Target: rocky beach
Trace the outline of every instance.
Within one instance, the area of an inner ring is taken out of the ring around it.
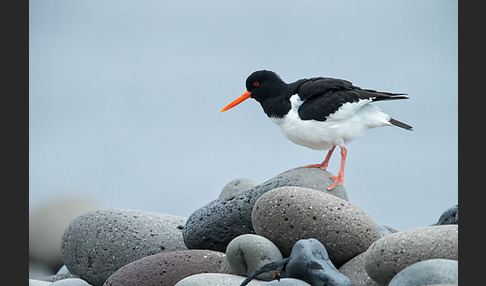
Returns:
[[[109,209],[101,207],[94,202],[78,199],[54,202],[31,214],[29,221],[29,285],[85,285],[102,286],[131,285],[168,285],[185,286],[208,285],[340,285],[370,286],[381,285],[458,285],[458,206],[454,205],[437,215],[437,221],[425,221],[422,227],[401,231],[394,230],[393,226],[381,225],[349,198],[345,188],[339,185],[330,192],[325,189],[332,184],[331,173],[315,168],[296,168],[284,172],[260,184],[249,179],[239,178],[227,183],[218,198],[208,198],[208,203],[195,210],[188,218],[168,214],[126,209]]]

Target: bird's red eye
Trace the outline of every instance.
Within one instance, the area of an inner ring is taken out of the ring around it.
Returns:
[[[252,84],[256,87],[257,87],[261,84],[259,82],[255,82]]]

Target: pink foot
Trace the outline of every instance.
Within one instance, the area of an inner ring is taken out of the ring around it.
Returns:
[[[325,190],[330,191],[333,189],[333,188],[337,186],[339,182],[341,182],[341,186],[343,186],[344,182],[343,178],[343,174],[338,174],[338,176],[331,175],[330,178],[335,180],[333,184]]]
[[[319,169],[326,170],[328,166],[327,164],[326,164],[320,163],[322,164],[312,164],[304,166],[304,168],[321,168]]]
[[[332,149],[329,150],[324,161],[322,163],[318,164],[311,164],[303,167],[308,168],[319,168],[323,170],[325,170],[327,169],[330,158],[335,148],[335,146],[333,146]]]

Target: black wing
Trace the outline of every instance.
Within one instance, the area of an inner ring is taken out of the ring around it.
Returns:
[[[304,102],[299,109],[299,115],[302,120],[312,120],[325,121],[328,116],[338,110],[343,104],[348,103],[356,102],[362,99],[370,99],[373,101],[399,99],[404,99],[409,98],[400,93],[381,92],[374,90],[366,89],[362,89],[345,80],[332,78],[318,77],[304,80],[295,91]]]

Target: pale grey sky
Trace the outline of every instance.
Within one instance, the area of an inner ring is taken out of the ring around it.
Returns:
[[[234,178],[244,177],[263,182],[289,169],[322,161],[326,154],[290,143],[266,116],[257,102],[251,99],[224,114],[218,111],[245,91],[245,79],[251,72],[261,69],[274,70],[288,83],[305,77],[324,76],[346,79],[363,88],[407,93],[410,99],[376,104],[387,113],[413,126],[414,132],[388,127],[370,130],[367,135],[349,144],[345,175],[345,186],[350,202],[366,211],[379,223],[401,230],[433,224],[445,209],[457,203],[458,124],[458,46],[457,1],[431,0],[388,1],[384,0],[349,1],[98,1],[30,0],[29,21],[29,87],[30,91],[29,116],[29,208],[65,194],[78,194],[93,197],[107,207],[144,210],[186,216],[217,197],[225,184]],[[328,171],[338,174],[339,152],[331,160]]]

